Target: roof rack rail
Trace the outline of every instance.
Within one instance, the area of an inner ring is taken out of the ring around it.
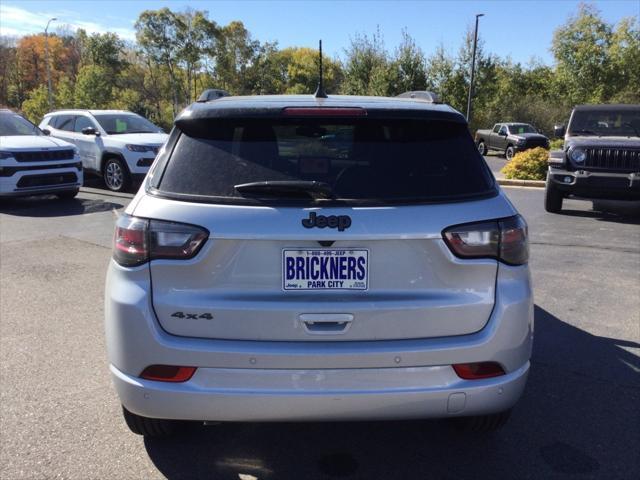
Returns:
[[[229,92],[221,89],[208,89],[203,91],[199,98],[198,98],[196,102],[203,103],[221,98],[221,97],[230,96]]]
[[[441,99],[436,93],[424,90],[422,91],[408,91],[401,94],[397,95],[398,98],[409,98],[418,100],[422,100],[430,103],[437,104],[442,103]]]

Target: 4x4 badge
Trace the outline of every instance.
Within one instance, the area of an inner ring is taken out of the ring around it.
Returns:
[[[337,228],[340,232],[350,227],[352,222],[350,217],[346,215],[341,215],[337,216],[333,215],[329,216],[317,215],[316,212],[309,212],[309,218],[302,219],[302,225],[306,228],[312,228],[314,227],[323,228],[327,227],[332,228]]]

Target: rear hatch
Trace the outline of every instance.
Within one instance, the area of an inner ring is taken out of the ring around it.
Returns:
[[[453,255],[442,238],[442,230],[452,225],[513,215],[512,206],[499,194],[462,121],[365,118],[351,112],[343,117],[309,115],[256,119],[210,119],[182,124],[171,155],[154,177],[151,195],[144,196],[136,207],[135,216],[197,225],[208,230],[210,236],[198,254],[190,260],[152,260],[151,269],[153,308],[162,327],[171,334],[203,338],[283,341],[408,339],[470,334],[484,327],[494,307],[497,261],[489,259],[462,260]]]

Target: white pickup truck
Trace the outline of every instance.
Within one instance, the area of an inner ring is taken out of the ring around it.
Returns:
[[[60,110],[45,115],[39,126],[46,133],[52,137],[59,138],[74,144],[78,148],[84,171],[102,176],[107,187],[113,191],[127,191],[134,180],[142,180],[148,171],[158,152],[168,137],[160,128],[144,118],[132,112],[119,110]]]

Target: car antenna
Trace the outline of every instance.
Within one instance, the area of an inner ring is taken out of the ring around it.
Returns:
[[[323,76],[322,53],[322,40],[319,40],[319,79],[317,88],[314,94],[314,98],[327,98],[327,95],[324,89],[323,82]]]

